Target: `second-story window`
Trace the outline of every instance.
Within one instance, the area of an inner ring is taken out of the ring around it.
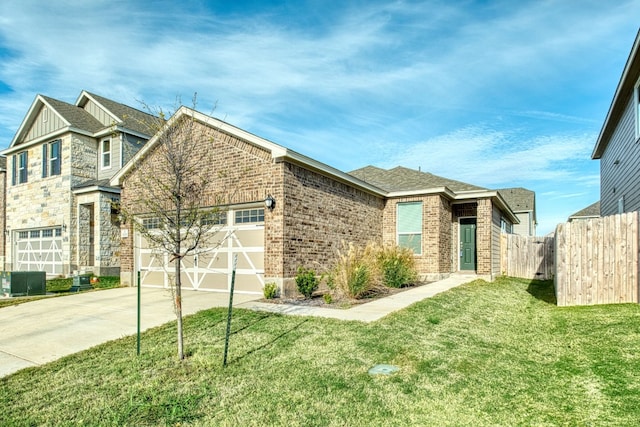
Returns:
[[[57,140],[50,143],[43,145],[42,152],[42,178],[61,174],[61,140]]]
[[[106,139],[101,142],[101,166],[103,169],[110,168],[111,166],[111,141],[110,139]]]
[[[24,151],[12,156],[12,185],[20,184],[27,182],[28,170],[28,155],[27,151]]]

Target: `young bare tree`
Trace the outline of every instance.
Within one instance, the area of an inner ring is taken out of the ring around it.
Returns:
[[[157,131],[154,137],[148,142],[149,146],[136,161],[128,187],[135,186],[135,191],[129,191],[127,206],[121,212],[157,255],[163,259],[168,255],[169,263],[173,268],[170,286],[177,322],[178,358],[184,359],[184,351],[182,309],[182,262],[186,257],[196,255],[221,243],[212,240],[222,226],[225,213],[220,207],[228,196],[227,191],[215,182],[213,141],[218,131],[196,119],[196,110],[182,107],[167,121],[162,111],[157,112]]]

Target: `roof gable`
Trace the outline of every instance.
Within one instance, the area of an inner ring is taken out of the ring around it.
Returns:
[[[600,217],[600,201],[598,201],[573,214],[569,218],[569,220],[575,219],[588,218],[595,218]]]
[[[397,167],[387,170],[371,166],[367,166],[348,173],[357,178],[370,183],[390,192],[405,191],[428,190],[428,189],[445,187],[455,192],[486,190],[485,188],[446,178],[429,173],[402,167]]]
[[[38,94],[32,103],[27,113],[8,148],[12,148],[26,142],[50,135],[53,136],[60,132],[72,129],[93,133],[101,127],[101,124],[83,110],[73,105],[48,97]]]
[[[111,126],[115,124],[144,135],[152,135],[155,117],[152,115],[126,105],[83,90],[76,102],[76,106],[85,109],[105,126]]]
[[[498,190],[502,196],[514,212],[535,211],[535,192],[521,187],[515,188],[507,188]]]

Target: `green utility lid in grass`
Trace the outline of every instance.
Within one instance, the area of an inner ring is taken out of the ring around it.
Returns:
[[[399,371],[399,367],[391,365],[383,364],[378,364],[369,369],[368,373],[372,375],[389,375],[395,372]]]

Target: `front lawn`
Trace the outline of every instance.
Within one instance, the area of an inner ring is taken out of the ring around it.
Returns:
[[[226,309],[214,309],[189,317],[185,323],[186,362],[176,362],[175,323],[144,333],[142,340],[142,356],[137,358],[135,337],[124,338],[63,359],[41,368],[30,368],[0,380],[0,419],[5,426],[60,425],[139,426],[143,425],[252,426],[554,426],[558,425],[635,426],[640,422],[640,306],[633,304],[558,309],[553,303],[552,283],[502,279],[492,283],[476,281],[421,302],[372,324],[315,318],[292,317],[235,309],[233,320],[228,367],[222,368]],[[371,376],[367,370],[379,363],[393,364],[401,369],[390,376]]]

